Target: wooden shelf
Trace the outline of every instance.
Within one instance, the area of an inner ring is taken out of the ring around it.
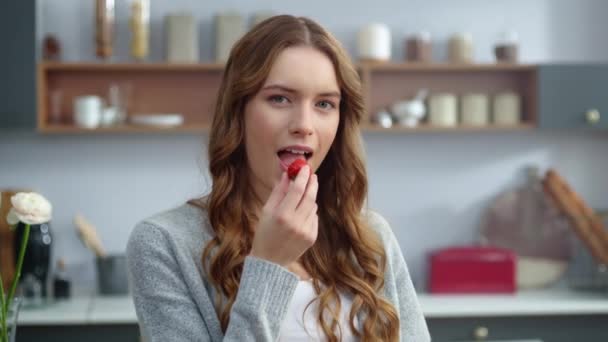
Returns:
[[[223,71],[225,64],[217,63],[131,63],[120,62],[114,63],[110,62],[106,63],[98,62],[44,62],[39,65],[46,70],[53,70],[66,71],[75,70],[79,71],[86,70],[133,70],[178,71],[186,70],[204,71]],[[439,63],[423,63],[407,62],[403,63],[389,62],[384,63],[380,62],[360,62],[355,65],[359,70],[368,69],[376,71],[462,71],[466,72],[473,71],[530,71],[538,67],[534,64],[487,63],[469,64]]]
[[[79,127],[72,125],[49,125],[39,128],[38,132],[51,135],[77,134],[118,134],[141,133],[205,133],[209,131],[209,126],[202,124],[190,124],[172,127],[158,127],[150,126],[128,125],[124,125],[105,127],[101,127],[93,129],[88,129]]]
[[[386,62],[363,62],[358,64],[358,69],[363,70],[368,69],[374,71],[423,71],[427,72],[431,71],[444,72],[457,72],[506,71],[510,72],[515,71],[520,71],[524,72],[528,71],[532,71],[536,69],[538,65],[530,64],[494,63],[484,63],[468,64],[464,63],[460,64],[452,63],[428,63],[406,62],[402,63]]]
[[[38,76],[38,131],[44,134],[60,134],[199,133],[208,132],[214,105],[225,65],[216,63],[175,64],[171,63],[122,63],[82,62],[68,63],[44,62],[39,65]],[[377,133],[472,132],[516,131],[529,130],[537,127],[537,101],[538,95],[537,74],[538,66],[531,64],[490,63],[484,64],[412,63],[383,63],[362,61],[356,65],[362,81],[366,112],[363,121],[362,131]],[[460,96],[470,92],[485,93],[490,97],[503,91],[514,91],[522,97],[522,123],[515,126],[474,126],[436,127],[425,125],[413,128],[398,126],[387,129],[370,124],[372,114],[385,109],[397,101],[413,97],[420,88],[427,88],[431,93],[448,92]],[[89,130],[70,125],[49,125],[50,96],[57,89],[62,95],[60,121],[68,123],[72,121],[71,113],[73,98],[91,94],[107,97],[109,84],[130,84],[133,90],[128,113],[133,114],[182,113],[187,125],[171,128],[161,128],[130,125]]]
[[[48,125],[37,130],[42,134],[55,135],[106,134],[157,133],[208,133],[210,128],[208,125],[200,124],[189,124],[173,127],[160,127],[148,126],[128,125],[94,128],[96,129],[86,129],[71,125]],[[373,125],[363,125],[361,128],[362,132],[377,133],[409,133],[458,132],[462,133],[466,132],[475,133],[473,132],[522,131],[532,130],[536,127],[531,124],[523,124],[512,126],[489,125],[487,126],[466,126],[446,127],[432,126],[423,124],[417,127],[412,127],[396,126],[389,128],[385,128]]]
[[[45,62],[41,64],[41,69],[49,71],[133,71],[216,71],[221,72],[224,68],[224,64],[212,63],[106,63],[84,62],[67,63],[53,62]]]
[[[449,127],[433,126],[425,124],[416,127],[394,126],[390,128],[385,128],[373,125],[366,125],[362,127],[362,132],[385,133],[437,133],[452,132],[461,133],[468,132],[472,133],[477,132],[500,132],[523,131],[527,131],[535,129],[536,125],[524,123],[525,124],[513,125],[498,125],[476,126],[468,126],[462,125],[454,127]]]

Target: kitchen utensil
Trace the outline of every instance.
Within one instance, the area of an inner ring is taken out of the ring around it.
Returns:
[[[608,231],[606,231],[602,220],[557,172],[558,171],[552,169],[547,171],[543,184],[544,189],[552,198],[554,202],[563,213],[568,216],[572,223],[572,226],[579,237],[586,245],[589,250],[596,260],[604,265],[608,265]]]
[[[381,127],[385,128],[389,128],[393,126],[393,119],[391,115],[388,111],[384,110],[380,110],[379,112],[373,114],[372,119],[372,123]]]
[[[426,113],[425,99],[428,93],[428,89],[420,89],[415,98],[410,100],[400,101],[396,103],[391,106],[391,110],[394,115],[397,119],[400,124],[405,126],[412,127],[417,126],[420,121]]]
[[[76,227],[78,234],[80,238],[87,247],[93,251],[98,258],[102,258],[106,256],[106,253],[100,240],[98,236],[97,229],[91,224],[81,215],[77,214],[74,219],[74,223]]]

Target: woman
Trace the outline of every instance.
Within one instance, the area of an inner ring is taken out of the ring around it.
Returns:
[[[403,256],[391,229],[382,217],[364,208],[367,191],[367,180],[360,142],[359,124],[364,112],[361,85],[356,71],[338,41],[312,20],[284,15],[273,17],[257,25],[234,46],[226,66],[213,119],[208,149],[212,189],[209,195],[140,222],[132,232],[128,245],[128,255],[135,306],[144,336],[149,341],[306,341],[310,340],[349,341],[426,341],[430,339]],[[285,170],[295,159],[305,159],[307,163],[292,181],[287,176]]]

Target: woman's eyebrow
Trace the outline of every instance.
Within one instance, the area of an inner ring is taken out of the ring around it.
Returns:
[[[261,89],[264,90],[280,90],[289,93],[297,94],[299,92],[296,90],[282,85],[276,84],[271,84],[266,86],[265,86]],[[340,92],[336,91],[329,91],[327,92],[323,92],[318,94],[318,96],[330,97],[334,97],[341,98]]]

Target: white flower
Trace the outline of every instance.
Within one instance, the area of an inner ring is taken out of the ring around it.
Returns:
[[[35,224],[41,224],[51,220],[52,212],[52,207],[48,200],[38,193],[30,192],[31,193],[20,192],[11,197],[12,208],[10,210],[7,216],[7,220],[10,225],[15,225],[20,221],[26,224],[34,225]]]

